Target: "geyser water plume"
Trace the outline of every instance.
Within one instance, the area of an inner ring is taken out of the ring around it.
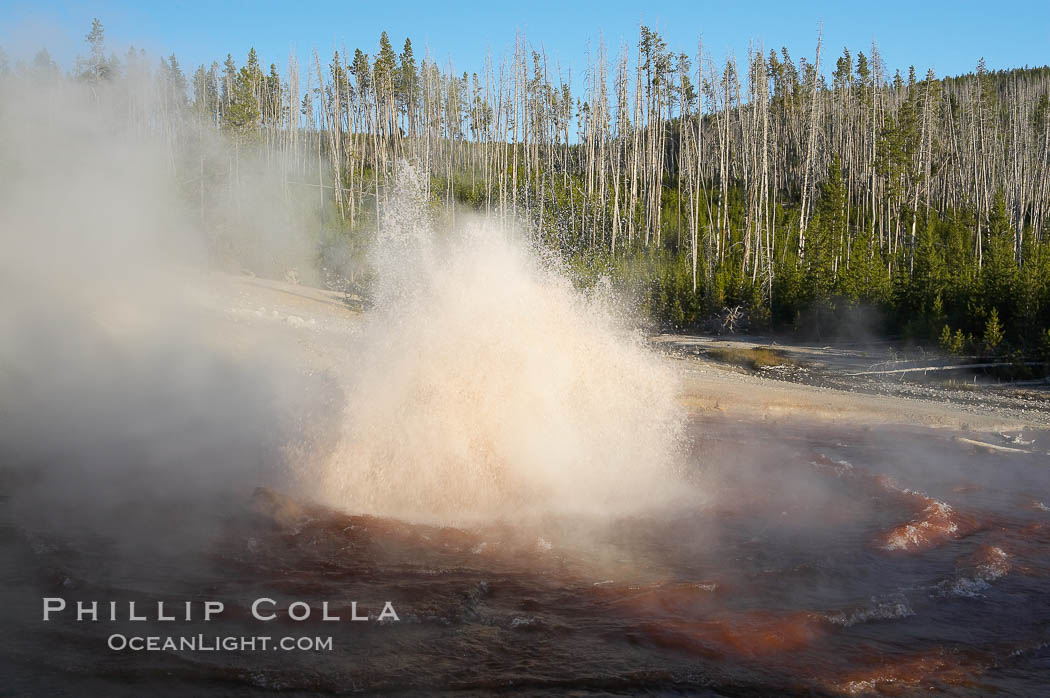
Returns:
[[[628,330],[607,300],[578,291],[554,262],[485,220],[474,220],[438,241],[429,222],[416,173],[404,166],[399,177],[397,193],[384,217],[374,260],[379,276],[376,307],[367,319],[355,357],[342,440],[321,479],[323,497],[348,510],[422,520],[454,522],[478,518],[513,518],[560,514],[630,514],[665,500],[676,490],[683,426],[672,369],[646,347],[644,338]]]

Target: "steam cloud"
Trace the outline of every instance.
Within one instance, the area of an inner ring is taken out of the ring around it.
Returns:
[[[213,286],[214,247],[199,225],[202,213],[177,195],[170,142],[138,131],[121,115],[122,99],[66,80],[30,88],[24,81],[10,80],[0,101],[0,293],[0,447],[4,461],[24,482],[16,506],[39,523],[122,532],[185,534],[182,524],[222,510],[222,498],[262,485],[295,489],[351,511],[448,522],[545,514],[625,514],[666,499],[674,489],[682,432],[674,375],[621,322],[603,293],[579,293],[554,259],[484,220],[474,219],[439,240],[430,223],[418,176],[406,166],[381,222],[373,254],[377,304],[356,340],[348,340],[345,386],[333,386],[303,370],[301,352],[276,341],[249,347],[224,340],[228,322],[196,301]],[[261,215],[274,199],[265,170],[244,175],[252,185],[238,195],[247,232],[241,242],[276,269],[301,266],[305,257],[291,214]],[[284,238],[259,223],[263,217],[290,226]],[[340,391],[342,410],[329,408]]]
[[[682,430],[674,375],[617,319],[613,305],[599,293],[587,296],[577,291],[555,261],[483,219],[474,219],[439,243],[427,219],[421,184],[412,168],[402,167],[395,204],[387,211],[374,261],[379,275],[377,303],[355,352],[357,367],[349,388],[344,437],[324,475],[322,490],[334,504],[372,513],[448,521],[497,516],[518,517],[539,514],[627,514],[653,505],[672,494]]]
[[[87,86],[64,79],[35,84],[13,77],[3,81],[0,114],[0,324],[0,457],[21,483],[15,505],[27,517],[52,526],[154,534],[172,529],[174,506],[180,526],[213,506],[215,498],[251,483],[275,482],[287,475],[283,449],[293,434],[295,412],[306,408],[302,378],[290,357],[268,348],[236,352],[222,341],[222,327],[193,299],[208,282],[206,238],[178,196],[165,141],[134,129],[118,86]]]

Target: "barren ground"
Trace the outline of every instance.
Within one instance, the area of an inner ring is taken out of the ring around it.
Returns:
[[[912,351],[910,357],[884,343],[863,346],[847,345],[827,346],[779,343],[766,338],[720,338],[662,334],[652,342],[682,364],[685,377],[684,401],[695,409],[771,419],[788,417],[949,428],[985,432],[1050,428],[1050,384],[1045,381],[1004,382],[962,371],[941,371],[936,368],[960,362]],[[750,371],[711,358],[711,350],[750,350],[757,347],[770,347],[791,363]]]
[[[904,357],[885,344],[823,346],[778,343],[765,338],[720,338],[679,335],[659,335],[652,339],[653,346],[681,368],[683,403],[696,412],[754,419],[803,419],[939,427],[987,432],[1050,428],[1050,386],[1044,381],[1017,383],[971,382],[972,376],[955,372],[931,373],[937,382],[922,381],[922,372],[870,375],[869,371],[945,364],[935,356]],[[349,368],[342,362],[364,316],[349,306],[340,293],[293,284],[240,276],[216,275],[200,294],[202,301],[225,318],[223,336],[230,342],[289,342],[300,349],[305,370],[328,370],[338,375]],[[792,365],[750,371],[709,358],[711,348],[747,349],[770,346],[791,360]]]

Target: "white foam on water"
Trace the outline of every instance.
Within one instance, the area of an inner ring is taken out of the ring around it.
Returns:
[[[1011,567],[1009,555],[999,547],[990,547],[978,563],[969,570],[967,574],[960,574],[953,578],[941,581],[936,587],[936,594],[942,596],[950,596],[970,598],[981,598],[984,592],[991,588],[991,583],[1009,573]]]
[[[873,597],[870,604],[850,610],[827,614],[826,619],[833,624],[845,627],[851,627],[858,624],[876,621],[900,619],[916,615],[905,597],[901,596],[895,598],[880,600]]]

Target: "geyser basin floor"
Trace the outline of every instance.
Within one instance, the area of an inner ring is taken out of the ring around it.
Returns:
[[[849,694],[922,691],[931,686],[958,695],[1040,693],[1050,666],[1050,503],[1049,432],[1022,430],[1023,453],[988,450],[962,440],[1005,443],[996,433],[974,429],[1006,426],[995,414],[975,415],[950,406],[854,395],[775,383],[682,361],[675,364],[686,375],[683,403],[693,408],[687,436],[704,494],[692,505],[618,518],[579,537],[580,521],[552,519],[524,528],[494,522],[456,529],[331,511],[275,490],[246,489],[212,505],[207,532],[192,548],[150,543],[131,549],[117,536],[85,531],[72,519],[61,529],[37,527],[14,507],[26,482],[15,464],[3,463],[0,514],[0,658],[6,688],[10,693],[248,695],[265,688],[294,693],[495,692],[602,694],[672,693]],[[327,295],[292,286],[223,277],[206,297],[216,310],[221,340],[233,346],[264,340],[299,348],[304,373],[338,371],[360,319]],[[228,611],[213,624],[41,623],[41,597],[139,601],[223,600]],[[143,634],[280,635],[333,636],[332,652],[109,652],[105,643],[110,632]],[[250,616],[250,603],[260,597],[308,603],[318,619],[323,602],[376,608],[391,600],[402,620],[396,623],[299,623],[283,617],[263,627]],[[201,512],[174,509],[166,514],[176,531]],[[141,512],[133,505],[121,511],[122,527],[133,526]]]

